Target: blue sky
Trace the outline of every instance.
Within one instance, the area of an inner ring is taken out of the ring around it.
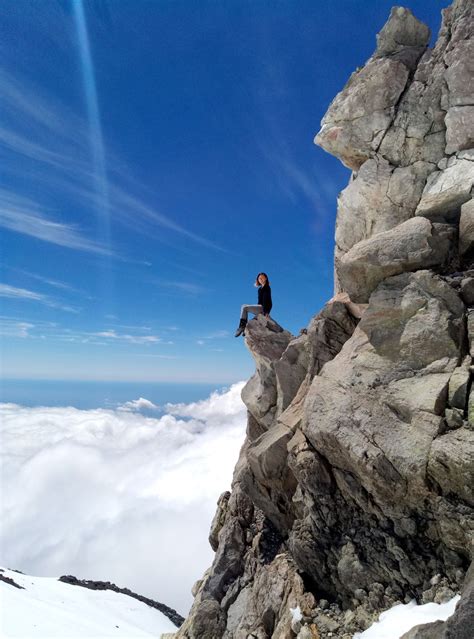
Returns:
[[[353,71],[370,57],[375,47],[375,36],[389,15],[392,2],[383,0],[279,1],[99,0],[89,1],[17,0],[0,4],[0,149],[2,169],[0,186],[1,266],[0,288],[3,377],[16,378],[173,381],[229,383],[250,376],[255,366],[241,339],[233,338],[241,304],[256,302],[255,273],[264,270],[270,275],[274,305],[272,316],[295,335],[333,294],[332,256],[337,193],[348,183],[349,171],[312,142],[327,107]],[[441,9],[450,3],[436,0],[412,0],[407,6],[432,28],[432,41],[439,30]]]

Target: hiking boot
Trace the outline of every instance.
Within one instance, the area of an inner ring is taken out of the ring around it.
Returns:
[[[246,325],[247,325],[247,320],[242,318],[241,317],[239,326],[237,329],[235,333],[235,337],[237,337],[244,333]]]

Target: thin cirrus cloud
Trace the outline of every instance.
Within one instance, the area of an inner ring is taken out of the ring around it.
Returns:
[[[79,313],[81,309],[65,305],[44,294],[22,288],[12,286],[8,284],[0,283],[0,297],[17,299],[21,300],[38,302],[47,306],[74,313]]]
[[[211,343],[215,340],[224,339],[228,338],[230,334],[228,330],[222,329],[224,330],[218,330],[211,333],[207,335],[200,337],[196,342],[198,345],[203,346],[207,344]],[[212,348],[213,351],[218,352],[223,352],[223,349],[219,348]]]
[[[26,338],[32,337],[31,332],[30,334],[31,329],[35,327],[35,325],[31,323],[22,321],[14,321],[6,319],[0,319],[0,335],[5,337]]]
[[[76,225],[57,222],[40,211],[37,203],[29,199],[1,188],[0,193],[0,226],[9,230],[34,237],[60,246],[107,255],[113,255],[113,251],[107,247],[83,235]]]
[[[136,192],[145,193],[145,186],[132,177],[130,169],[120,157],[109,148],[106,149],[107,203],[98,191],[88,144],[88,125],[86,120],[73,113],[71,108],[61,104],[50,96],[43,95],[35,85],[24,77],[20,80],[0,68],[4,121],[0,131],[0,143],[9,161],[5,163],[7,173],[14,177],[28,175],[37,188],[35,200],[21,193],[4,191],[0,200],[0,225],[10,230],[74,249],[114,255],[111,247],[88,238],[76,225],[55,222],[45,198],[52,193],[61,193],[76,202],[80,201],[98,211],[108,211],[113,221],[139,232],[146,233],[152,228],[158,227],[210,249],[227,252],[224,248],[202,236],[189,230],[158,211]],[[166,237],[155,238],[166,243]]]
[[[6,316],[0,316],[0,335],[28,339],[45,339],[59,341],[108,345],[114,343],[124,343],[149,346],[153,345],[168,346],[175,343],[155,334],[149,334],[149,327],[133,327],[136,332],[117,332],[113,327],[95,331],[84,331],[61,327],[56,322],[34,321],[27,321],[18,318]],[[0,285],[0,296],[5,296],[42,301],[41,295],[25,289],[18,289],[4,285]],[[155,357],[162,357],[168,359],[174,359],[175,355],[155,353]]]
[[[39,281],[55,288],[78,294],[85,296],[89,299],[93,299],[91,296],[67,283],[42,276],[36,273],[33,273],[29,271],[15,267],[10,266],[10,270],[20,273],[26,276]]]
[[[156,278],[150,278],[149,281],[153,284],[161,287],[165,289],[173,289],[179,292],[184,293],[191,296],[196,296],[201,295],[208,292],[210,290],[208,288],[191,282],[179,280],[167,280]]]
[[[220,329],[220,330],[215,331],[203,337],[203,339],[209,340],[218,339],[224,339],[228,337],[229,337],[230,333],[228,330],[224,329]]]
[[[121,334],[116,332],[116,331],[112,329],[110,330],[101,331],[91,334],[94,336],[102,338],[106,338],[115,341],[122,341],[129,342],[135,344],[149,344],[161,342],[162,338],[158,336],[154,335],[141,335]]]

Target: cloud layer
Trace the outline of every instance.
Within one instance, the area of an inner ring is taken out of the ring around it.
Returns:
[[[245,433],[246,410],[240,398],[241,382],[200,402],[189,404],[169,404],[160,412],[143,398],[132,400],[114,410],[39,407],[29,408],[13,404],[0,404],[2,479],[0,564],[39,576],[75,575],[81,578],[108,580],[159,600],[186,614],[192,602],[191,587],[211,562],[213,554],[207,539],[218,496],[229,487],[233,470]]]

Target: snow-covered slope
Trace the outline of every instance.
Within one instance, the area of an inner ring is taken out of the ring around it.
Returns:
[[[45,638],[50,639],[56,638],[67,639],[72,638],[93,639],[105,637],[126,638],[159,637],[161,633],[176,631],[176,627],[165,614],[130,596],[110,590],[95,590],[63,582],[54,577],[36,577],[3,568],[0,574],[3,578],[11,578],[21,589],[0,579],[0,639],[20,638],[25,639]]]

